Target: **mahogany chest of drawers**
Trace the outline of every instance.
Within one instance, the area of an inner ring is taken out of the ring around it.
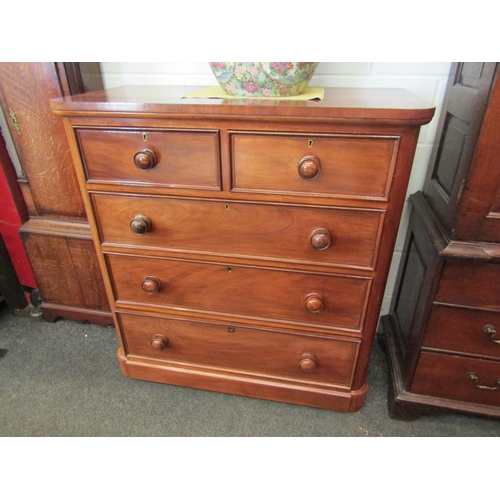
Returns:
[[[170,87],[124,87],[52,101],[53,111],[64,119],[120,342],[118,355],[124,375],[139,379],[345,411],[355,411],[362,407],[367,389],[366,372],[420,127],[431,120],[435,110],[428,104],[401,90],[327,89],[322,101],[208,100],[182,98],[191,89]]]

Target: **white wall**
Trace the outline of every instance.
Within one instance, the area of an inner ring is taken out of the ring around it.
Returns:
[[[321,62],[310,83],[311,86],[335,87],[367,87],[404,88],[431,103],[437,108],[434,119],[421,130],[408,191],[408,195],[422,188],[436,132],[437,123],[441,108],[451,62],[401,62],[397,63],[385,62],[378,63],[374,62]],[[213,85],[217,84],[207,62],[135,63],[101,62],[105,88],[134,84],[157,85]],[[409,215],[409,204],[407,200],[405,206],[381,313],[386,314],[389,310],[391,300]]]

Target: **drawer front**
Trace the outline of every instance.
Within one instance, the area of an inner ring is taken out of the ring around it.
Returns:
[[[459,305],[483,308],[500,309],[500,276],[500,264],[486,263],[475,263],[460,261],[448,261],[445,265],[436,298],[436,301]]]
[[[360,331],[372,279],[354,277],[258,268],[231,265],[202,263],[186,261],[118,255],[107,255],[115,291],[115,297],[118,303],[147,304],[170,308],[196,310],[243,317],[271,319],[285,323],[294,323],[309,326],[320,326],[324,328],[341,328]]]
[[[424,339],[425,347],[491,357],[500,359],[500,312],[434,305]]]
[[[438,397],[487,405],[500,406],[500,363],[493,361],[482,360],[459,356],[422,352],[411,388],[411,392]]]
[[[123,184],[150,185],[169,187],[220,190],[220,172],[219,135],[217,131],[138,131],[79,129],[77,135],[88,181],[115,182]]]
[[[330,339],[253,329],[239,326],[223,325],[173,319],[120,314],[119,319],[128,355],[159,359],[167,362],[192,365],[242,373],[259,374],[272,378],[276,377],[314,383],[323,383],[348,387],[351,381],[358,350],[359,342],[353,341]]]
[[[286,193],[298,195],[333,196],[359,198],[387,199],[396,158],[398,142],[398,138],[378,136],[319,136],[233,133],[231,137],[232,155],[233,191],[268,193]]]
[[[342,209],[327,209],[216,201],[204,201],[132,196],[93,195],[93,201],[101,230],[102,242],[147,247],[165,248],[171,251],[250,257],[271,260],[277,259],[299,263],[331,265],[374,269],[384,212],[379,211]],[[131,231],[131,221],[138,215],[146,216],[150,224],[150,231],[139,235]]]

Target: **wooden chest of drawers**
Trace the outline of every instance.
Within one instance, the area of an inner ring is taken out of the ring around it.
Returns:
[[[390,314],[382,318],[386,341],[391,379],[391,386],[388,400],[390,417],[408,420],[417,418],[423,413],[446,409],[500,418],[500,340],[498,335],[500,310],[500,218],[500,65],[496,62],[462,62],[452,64],[435,142],[423,190],[410,196],[412,209]]]
[[[53,112],[63,116],[115,320],[120,342],[118,355],[123,373],[134,378],[351,412],[361,408],[367,391],[366,372],[420,126],[431,121],[434,108],[403,91],[328,89],[322,102],[185,99],[186,88],[125,87],[52,101]]]
[[[500,396],[496,388],[500,383],[500,344],[496,343],[496,328],[500,307],[500,292],[498,285],[500,278],[500,264],[490,263],[489,264],[448,260],[444,265],[428,325],[428,330],[423,340],[423,348],[412,386],[413,392],[483,404],[494,404],[500,406]],[[434,378],[428,374],[434,370]],[[439,378],[440,384],[434,383]],[[484,390],[478,390],[479,385]]]
[[[412,211],[405,249],[404,270],[398,289],[398,305],[391,314],[381,319],[386,331],[392,381],[392,393],[389,399],[389,410],[392,417],[406,420],[418,418],[421,414],[437,409],[450,409],[496,417],[500,417],[500,342],[498,331],[500,316],[500,295],[498,285],[500,278],[500,262],[497,257],[489,257],[484,251],[482,258],[470,257],[468,242],[451,242],[438,223],[422,193],[411,195]]]

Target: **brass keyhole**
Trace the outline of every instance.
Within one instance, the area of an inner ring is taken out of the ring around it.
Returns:
[[[142,133],[142,137],[143,141],[144,141],[146,142],[148,138],[147,139],[147,135],[146,133]]]
[[[313,140],[308,140],[308,146],[310,149],[313,145]]]
[[[225,206],[225,210],[229,210],[229,204],[226,204]]]
[[[228,332],[233,333],[235,330],[236,329],[232,326],[229,326],[228,328]]]

